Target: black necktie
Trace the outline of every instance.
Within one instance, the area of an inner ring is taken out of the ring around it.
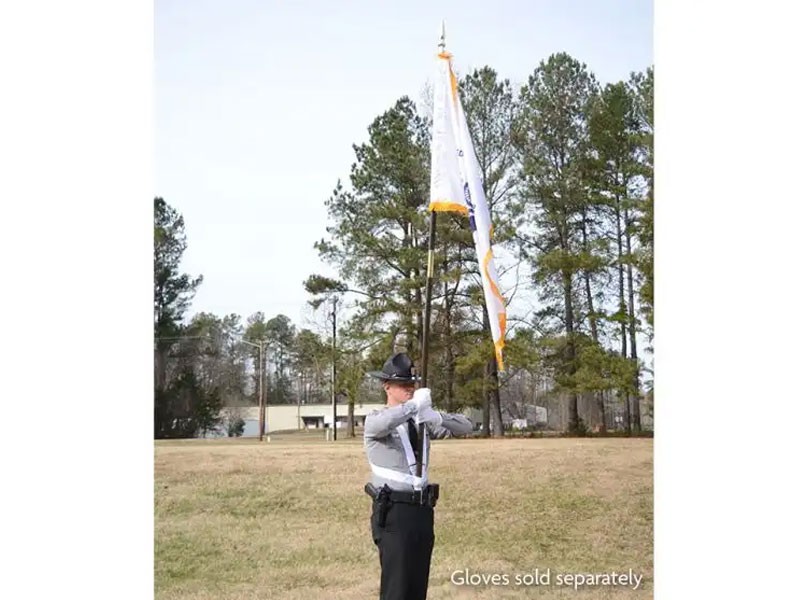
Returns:
[[[412,419],[408,419],[407,421],[409,438],[413,451],[416,453],[418,449],[418,439],[417,428]]]

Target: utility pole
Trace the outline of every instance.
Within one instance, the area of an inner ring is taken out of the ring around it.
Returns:
[[[332,320],[333,325],[332,346],[333,351],[332,362],[332,407],[333,419],[332,423],[333,429],[333,440],[337,441],[337,416],[336,393],[336,317],[338,297],[334,295],[332,299],[333,303]]]
[[[264,362],[263,358],[264,348],[264,342],[262,339],[259,343],[259,371],[260,375],[259,390],[259,441],[263,441],[265,430],[265,405],[264,382]]]
[[[263,441],[265,433],[265,429],[266,397],[264,385],[264,361],[266,341],[262,339],[257,343],[250,342],[242,338],[242,342],[251,346],[258,348],[259,352],[259,441]]]

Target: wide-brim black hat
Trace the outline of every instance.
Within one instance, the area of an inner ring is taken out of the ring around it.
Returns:
[[[383,381],[408,382],[415,382],[420,380],[420,377],[415,375],[414,370],[414,363],[406,353],[399,353],[394,355],[384,363],[382,371],[374,371],[368,372],[368,375],[379,379]]]

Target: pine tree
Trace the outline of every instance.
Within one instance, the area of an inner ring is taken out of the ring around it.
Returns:
[[[575,433],[582,431],[585,427],[578,414],[578,391],[574,379],[577,369],[576,317],[577,279],[582,267],[581,227],[586,191],[583,169],[588,148],[587,110],[596,88],[595,78],[584,65],[563,52],[552,56],[540,64],[521,91],[522,121],[517,143],[523,155],[523,193],[531,230],[528,239],[534,249],[533,268],[541,299],[546,305],[545,315],[558,320],[564,331],[563,341],[553,345],[561,353],[558,376],[562,387],[568,394],[568,431]]]
[[[333,224],[326,229],[331,238],[314,244],[322,258],[337,268],[344,283],[362,292],[355,318],[361,329],[376,332],[394,341],[402,336],[407,351],[413,354],[421,348],[423,278],[422,267],[425,263],[426,243],[426,221],[424,211],[427,205],[429,184],[429,136],[427,123],[417,115],[415,104],[405,96],[369,126],[369,142],[354,146],[356,160],[351,169],[350,182],[352,189],[348,190],[339,182],[326,205]]]

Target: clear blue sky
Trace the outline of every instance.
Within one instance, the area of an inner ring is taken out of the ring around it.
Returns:
[[[260,309],[269,317],[283,312],[301,327],[308,312],[302,282],[311,272],[333,273],[317,259],[312,243],[325,235],[327,216],[324,204],[339,177],[346,183],[354,157],[351,146],[366,140],[368,124],[404,94],[418,102],[423,87],[433,74],[439,23],[446,20],[447,46],[460,73],[488,64],[515,84],[523,84],[541,60],[561,50],[586,63],[601,83],[626,79],[631,71],[642,71],[653,63],[653,3],[645,0],[527,1],[361,1],[335,2],[239,0],[155,1],[155,191],[184,215],[189,246],[184,258],[184,270],[205,276],[189,312],[238,313],[244,318]]]

